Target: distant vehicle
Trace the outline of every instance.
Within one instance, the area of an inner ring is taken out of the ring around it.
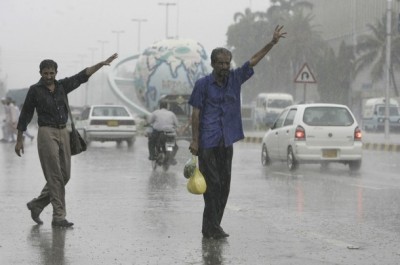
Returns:
[[[386,113],[385,115],[386,106],[386,102],[385,98],[381,97],[382,98],[373,98],[366,100],[363,110],[363,115],[362,119],[363,129],[366,131],[373,131],[375,132],[384,130]],[[396,99],[391,98],[389,102],[389,122],[390,130],[396,131],[400,131],[400,121],[399,104]]]
[[[353,114],[347,106],[338,104],[315,103],[311,104],[302,104],[289,106],[279,115],[276,121],[263,137],[262,144],[261,162],[264,166],[268,166],[274,161],[286,161],[289,171],[297,170],[300,164],[311,163],[320,163],[323,167],[333,162],[347,164],[352,171],[360,170],[362,160],[362,133]]]
[[[135,120],[126,107],[122,105],[92,105],[84,109],[81,114],[75,122],[75,126],[88,144],[93,141],[98,141],[103,142],[110,141],[114,141],[118,144],[125,140],[130,148],[136,140],[136,133],[137,133]]]
[[[157,140],[155,147],[155,158],[152,162],[152,167],[154,171],[158,166],[162,167],[166,172],[171,164],[172,165],[173,165],[172,160],[174,160],[174,149],[177,148],[176,143],[176,132],[174,131],[163,131]]]
[[[274,122],[281,111],[288,106],[293,105],[293,96],[289,94],[283,93],[261,93],[257,95],[254,114],[254,126],[257,128],[263,128],[267,127],[267,128],[271,127]]]
[[[179,124],[179,128],[176,129],[177,133],[176,140],[191,140],[192,138],[191,121],[191,117],[192,109],[188,102],[191,95],[185,94],[172,94],[170,95],[165,95],[160,98],[159,103],[163,102],[167,102],[167,109],[173,112],[177,117]]]

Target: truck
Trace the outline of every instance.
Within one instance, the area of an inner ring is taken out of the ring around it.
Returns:
[[[254,127],[257,129],[269,128],[275,121],[275,120],[282,110],[288,106],[292,105],[294,103],[292,94],[282,93],[261,93],[257,95],[255,104],[254,115]]]
[[[180,126],[177,130],[177,135],[176,140],[184,140],[191,141],[192,137],[191,121],[192,109],[188,102],[189,102],[190,94],[179,94],[177,95],[164,95],[159,98],[159,103],[163,102],[167,103],[167,109],[173,112],[177,117]]]
[[[371,98],[366,100],[363,109],[362,122],[362,126],[365,131],[369,131],[374,132],[382,131],[384,130],[386,114],[385,115],[386,104],[386,100],[383,96],[378,98]],[[389,127],[391,131],[400,131],[400,125],[399,102],[395,99],[390,97],[389,102]]]

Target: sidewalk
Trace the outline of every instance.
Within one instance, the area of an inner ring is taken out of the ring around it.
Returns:
[[[400,152],[400,133],[395,134],[395,133],[390,134],[386,140],[384,133],[371,133],[363,132],[363,149],[367,150],[382,151],[387,151]],[[245,139],[243,139],[244,142],[255,143],[261,143],[264,135],[266,131],[245,131]]]

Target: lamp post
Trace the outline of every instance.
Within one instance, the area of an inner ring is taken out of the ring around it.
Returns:
[[[86,83],[85,92],[85,106],[86,106],[90,105],[88,103],[89,92],[88,94],[89,88],[91,82],[90,79],[91,81],[90,77]],[[98,48],[91,47],[89,48],[88,48],[91,52],[91,65],[95,64],[94,63],[94,53],[97,49]]]
[[[392,0],[387,0],[387,20],[386,31],[387,35],[386,36],[386,67],[385,71],[386,75],[386,83],[385,96],[386,100],[385,115],[385,139],[388,140],[390,127],[389,126],[389,117],[390,97],[389,93],[390,85],[390,73],[391,57],[390,59],[391,51],[391,24]]]
[[[141,49],[140,51],[140,46],[141,30],[141,23],[143,22],[147,22],[147,19],[143,19],[133,18],[132,20],[133,22],[137,22],[138,23],[137,44],[138,53],[140,53]]]
[[[176,4],[177,3],[165,2],[161,2],[157,4],[167,7],[166,8],[166,39],[170,38],[168,36],[168,14],[169,6],[175,6]]]
[[[125,32],[122,30],[112,30],[112,33],[116,34],[116,41],[117,53],[119,53],[120,39],[120,34]]]
[[[104,68],[102,68],[101,71],[101,78],[100,82],[101,94],[101,100],[103,104],[104,102]],[[108,44],[108,41],[104,40],[98,40],[98,41],[101,45],[101,60],[105,59],[104,58],[104,47],[107,42]]]

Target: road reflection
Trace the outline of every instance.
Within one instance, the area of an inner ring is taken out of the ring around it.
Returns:
[[[66,234],[71,228],[66,229],[62,228],[45,229],[39,225],[34,225],[31,229],[28,239],[32,246],[38,250],[38,264],[50,265],[59,264],[57,265],[69,264],[68,260],[66,259],[64,251]]]
[[[206,265],[220,265],[225,264],[224,261],[223,255],[224,249],[228,246],[228,242],[227,239],[223,239],[217,240],[212,239],[202,238],[202,250],[203,264]]]

